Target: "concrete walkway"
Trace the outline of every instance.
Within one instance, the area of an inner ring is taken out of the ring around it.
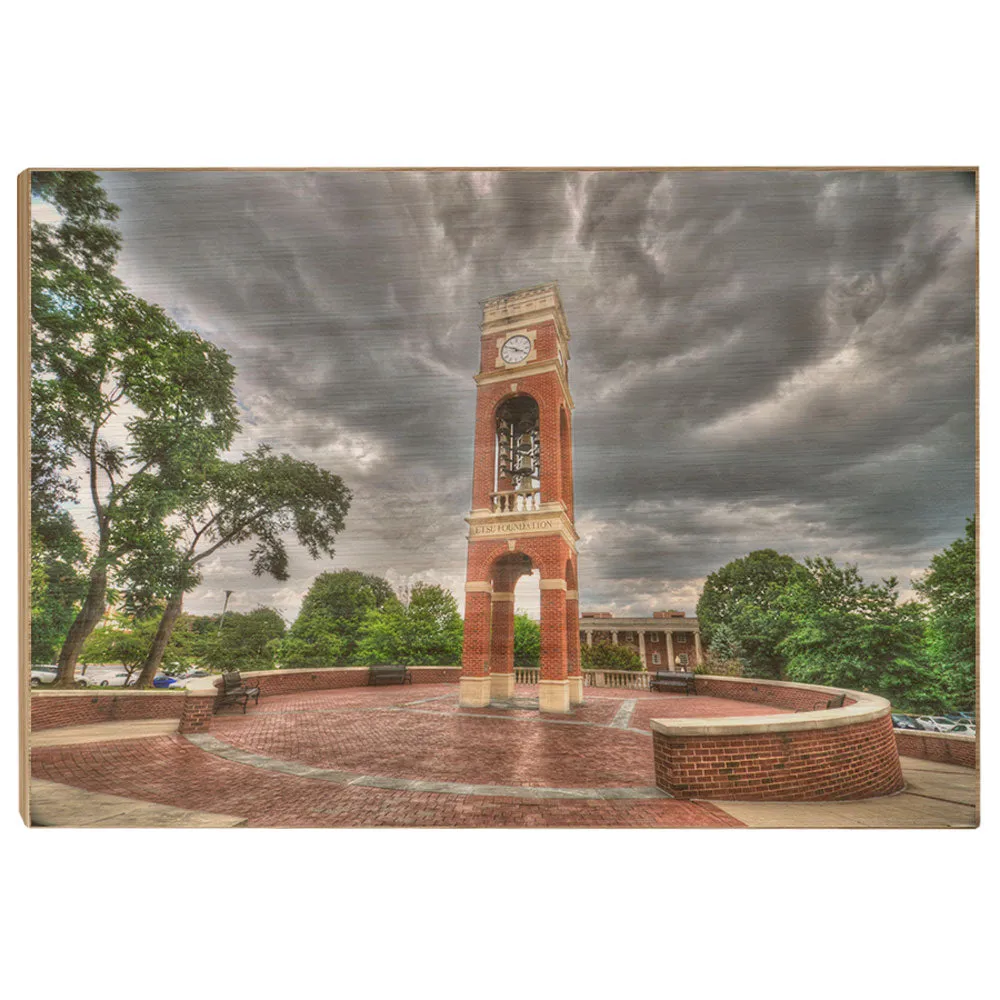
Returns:
[[[246,818],[185,809],[106,794],[91,792],[55,782],[32,779],[30,791],[31,826],[72,827],[149,827],[226,828],[247,826]]]
[[[973,769],[901,756],[906,789],[896,795],[867,800],[819,803],[767,803],[714,801],[714,805],[750,827],[767,828],[976,828],[979,823],[979,773]]]

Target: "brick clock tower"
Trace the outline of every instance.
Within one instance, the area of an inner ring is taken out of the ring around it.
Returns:
[[[514,695],[514,591],[519,578],[537,569],[540,574],[541,628],[540,711],[565,713],[583,700],[579,631],[576,535],[574,527],[572,452],[572,404],[568,372],[570,334],[555,282],[491,298],[483,304],[480,371],[474,376],[478,390],[476,418],[472,502],[469,523],[464,645],[459,704],[479,708]]]

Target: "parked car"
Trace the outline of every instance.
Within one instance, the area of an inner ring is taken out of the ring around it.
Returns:
[[[154,677],[153,686],[157,688],[168,688],[180,684],[179,679],[165,674],[158,674]]]
[[[974,725],[963,723],[958,723],[950,731],[951,734],[955,734],[966,735],[976,737],[976,729]]]
[[[921,728],[914,719],[907,715],[901,714],[894,714],[891,716],[894,728],[913,730],[921,730]]]
[[[190,670],[180,675],[180,679],[184,680],[203,677],[210,676],[210,671],[199,668]]]
[[[32,665],[31,669],[30,684],[31,687],[38,687],[42,685],[54,683],[57,678],[58,673],[58,669],[57,665]],[[75,684],[78,687],[86,687],[87,681],[81,677],[77,677]]]
[[[955,723],[943,716],[926,717],[917,717],[916,721],[921,724],[924,729],[934,732],[948,732],[954,727]]]
[[[105,676],[97,683],[102,687],[124,687],[128,685],[131,680],[127,671],[118,671],[109,677]],[[134,672],[133,678],[138,675]]]

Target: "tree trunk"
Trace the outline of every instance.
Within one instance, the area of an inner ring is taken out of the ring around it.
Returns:
[[[104,616],[107,585],[107,568],[101,564],[92,568],[88,590],[84,603],[72,625],[59,655],[57,677],[53,687],[72,687],[75,683],[75,674],[77,662],[85,641]]]
[[[178,618],[182,611],[183,593],[169,599],[157,629],[153,642],[135,686],[139,688],[147,688],[151,685],[162,662],[165,651]]]

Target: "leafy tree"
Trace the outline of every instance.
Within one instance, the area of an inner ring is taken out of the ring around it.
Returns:
[[[582,662],[582,669],[594,669],[640,671],[645,668],[637,651],[630,646],[599,642],[592,645],[586,644],[581,646]]]
[[[259,607],[246,614],[228,611],[214,631],[206,631],[200,636],[199,649],[202,662],[209,667],[220,670],[238,669],[247,671],[271,669],[274,665],[274,654],[277,642],[281,640],[287,630],[284,620],[275,609],[268,607]]]
[[[928,572],[915,583],[915,589],[929,605],[926,641],[929,661],[940,676],[952,706],[961,709],[969,709],[975,706],[976,657],[976,526],[974,518],[967,520],[964,536],[933,557]]]
[[[518,667],[538,667],[540,662],[540,624],[523,612],[517,612],[514,618],[514,664]]]
[[[162,310],[129,293],[113,274],[120,239],[111,224],[117,214],[93,173],[33,173],[32,196],[57,208],[58,223],[32,222],[32,470],[45,503],[51,504],[61,493],[75,490],[68,472],[75,462],[84,474],[97,537],[86,561],[86,591],[60,651],[57,685],[71,685],[84,643],[105,613],[109,576],[131,552],[164,547],[165,521],[191,482],[197,482],[218,451],[227,448],[238,425],[232,385],[234,373],[227,354],[171,321]]]
[[[701,632],[708,646],[724,658],[736,657],[742,661],[747,675],[763,677],[783,677],[787,660],[780,650],[780,644],[793,627],[779,599],[786,586],[801,576],[804,568],[791,557],[766,548],[752,552],[746,556],[732,561],[708,576],[696,612]]]
[[[358,664],[453,665],[461,663],[463,624],[454,595],[440,586],[418,583],[409,595],[408,601],[386,601],[381,608],[370,608],[360,626],[354,659]]]
[[[285,666],[345,665],[354,661],[361,626],[368,612],[399,601],[386,579],[353,570],[344,570],[322,573],[315,579],[304,599],[299,614],[278,650],[279,661]],[[338,654],[332,659],[326,659],[336,648]]]
[[[152,681],[176,620],[181,613],[184,593],[201,582],[200,564],[223,547],[250,541],[255,543],[248,556],[255,576],[269,575],[279,580],[288,580],[288,554],[283,535],[292,532],[312,558],[334,555],[335,536],[342,530],[352,495],[339,477],[311,463],[276,454],[263,445],[238,462],[212,462],[201,481],[190,488],[176,510],[177,519],[168,532],[158,534],[156,543],[132,551],[125,560],[124,573],[133,582],[129,598],[139,606],[157,595],[167,599],[159,630],[137,684],[144,687]]]
[[[126,672],[126,685],[130,684],[133,675],[145,660],[155,635],[158,623],[158,615],[136,619],[118,611],[109,622],[98,626],[90,634],[85,642],[79,658],[83,664],[121,664]],[[170,668],[170,672],[179,672],[193,663],[199,652],[189,629],[180,628],[176,632],[167,650],[165,659]]]
[[[81,570],[86,558],[86,549],[66,510],[32,518],[32,557],[31,660],[36,663],[53,663],[79,610],[88,581]]]
[[[780,652],[788,658],[786,675],[792,680],[869,691],[882,695],[904,710],[935,711],[942,707],[942,694],[923,654],[924,624],[923,607],[916,602],[898,602],[898,581],[893,577],[876,584],[866,584],[853,564],[840,567],[827,557],[804,560],[806,571],[787,586],[779,601],[795,626],[781,643]]]
[[[337,622],[321,608],[304,619],[300,616],[284,638],[275,645],[274,654],[279,665],[288,668],[309,668],[328,667],[345,661],[347,640],[337,633]]]

